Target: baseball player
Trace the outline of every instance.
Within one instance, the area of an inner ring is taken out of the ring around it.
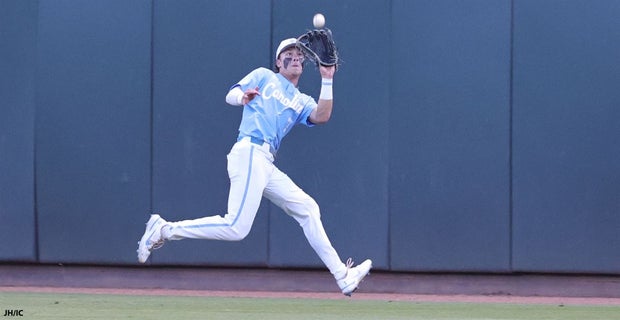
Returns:
[[[243,112],[237,140],[227,156],[230,187],[227,212],[223,217],[218,215],[176,222],[168,222],[156,214],[151,215],[137,250],[139,262],[145,263],[153,249],[159,249],[166,240],[197,239],[208,239],[234,241],[242,240],[248,235],[263,196],[273,202],[298,222],[311,246],[335,278],[343,294],[350,296],[373,266],[369,258],[354,268],[350,259],[344,264],[327,236],[321,221],[319,207],[315,201],[292,181],[289,177],[275,166],[274,158],[285,135],[298,123],[310,127],[326,123],[331,117],[333,102],[332,82],[336,67],[319,66],[322,82],[318,103],[311,97],[300,92],[297,87],[303,69],[304,55],[297,47],[295,38],[282,40],[276,51],[275,72],[265,68],[256,68],[230,88],[225,101],[232,106],[243,106]]]

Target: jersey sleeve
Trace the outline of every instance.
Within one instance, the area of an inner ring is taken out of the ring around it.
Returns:
[[[299,119],[299,123],[303,124],[309,127],[312,127],[316,125],[310,121],[310,115],[318,106],[316,101],[311,97],[307,95],[304,95],[304,100],[305,98],[306,102],[302,111],[300,114]]]
[[[250,88],[260,87],[262,80],[267,73],[271,71],[267,69],[262,67],[256,69],[252,71],[244,77],[237,83],[233,85],[230,89],[237,87],[239,87],[244,91]]]

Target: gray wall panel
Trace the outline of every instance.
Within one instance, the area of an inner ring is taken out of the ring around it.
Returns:
[[[505,271],[509,269],[510,218],[509,183],[510,2],[504,1],[394,1],[392,13],[392,49],[389,58],[392,62],[390,148],[390,229],[392,270],[432,270]]]
[[[34,116],[35,104],[34,97],[35,87],[37,3],[33,1],[1,1],[0,7],[0,208],[0,260],[32,261],[36,259],[35,229],[34,160]]]
[[[388,1],[361,2],[357,1],[323,1],[304,3],[277,0],[274,10],[274,48],[281,39],[312,28],[312,15],[321,11],[326,17],[326,27],[332,28],[342,62],[334,78],[334,109],[331,120],[327,124],[312,128],[298,127],[285,139],[278,155],[277,165],[285,172],[303,189],[315,199],[321,208],[322,219],[327,233],[343,261],[350,257],[359,262],[371,257],[377,269],[388,267],[387,149],[389,107],[388,102],[388,60],[375,61],[373,48],[382,47],[389,48],[389,5]],[[307,243],[302,231],[295,221],[278,208],[272,207],[270,239],[270,264],[278,266],[324,266]],[[320,75],[315,65],[307,64],[300,85],[301,90],[318,99],[320,89]],[[369,15],[378,22],[370,28],[364,24]]]
[[[55,1],[40,1],[39,9],[37,95],[36,147],[37,197],[40,261],[45,262],[126,263],[135,261],[136,242],[143,229],[143,218],[150,210],[150,28],[151,13],[150,2],[104,1]]]
[[[617,60],[620,55],[620,3],[616,1],[516,1],[515,6],[514,103],[514,265],[517,271],[573,272],[620,272],[620,116],[620,89],[620,67]]]

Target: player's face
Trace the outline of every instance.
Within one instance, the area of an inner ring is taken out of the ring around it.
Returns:
[[[281,53],[277,61],[279,68],[280,73],[284,74],[299,75],[302,73],[303,69],[304,56],[302,52],[297,48],[293,47],[286,50]]]

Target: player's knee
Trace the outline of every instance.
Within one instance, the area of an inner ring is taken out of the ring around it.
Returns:
[[[240,241],[246,238],[250,231],[250,228],[244,228],[232,227],[229,234],[229,241]]]
[[[319,206],[314,199],[310,199],[312,200],[309,203],[309,210],[311,215],[317,218],[320,218],[320,210]]]
[[[304,206],[305,216],[306,216],[311,219],[313,218],[316,219],[320,219],[320,210],[319,206],[315,200],[310,197],[304,201]]]

